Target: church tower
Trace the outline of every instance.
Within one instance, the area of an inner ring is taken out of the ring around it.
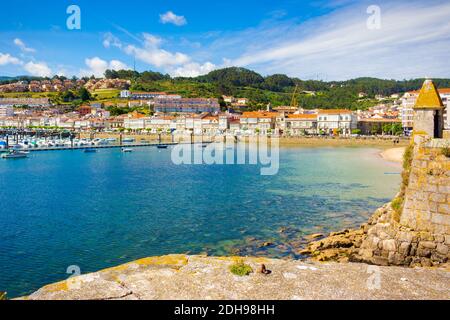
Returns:
[[[435,85],[431,79],[426,79],[421,89],[414,108],[414,134],[421,135],[426,135],[432,138],[442,138],[443,133],[444,121],[443,115],[444,107],[442,100]]]

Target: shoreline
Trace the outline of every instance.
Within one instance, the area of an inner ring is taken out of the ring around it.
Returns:
[[[385,160],[398,163],[402,163],[403,162],[403,158],[406,148],[407,147],[401,147],[397,148],[393,148],[387,149],[381,152],[379,155]]]

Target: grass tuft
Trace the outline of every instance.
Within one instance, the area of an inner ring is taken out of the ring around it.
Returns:
[[[252,267],[246,264],[245,265],[243,261],[239,261],[234,264],[230,266],[230,270],[232,274],[239,276],[247,276],[253,272],[253,271]]]

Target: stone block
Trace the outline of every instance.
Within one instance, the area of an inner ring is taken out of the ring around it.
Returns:
[[[432,219],[431,221],[435,224],[441,225],[450,226],[450,215],[437,213],[435,213],[432,215]]]
[[[419,248],[435,249],[436,247],[436,243],[431,241],[421,241],[419,244]]]
[[[421,258],[421,265],[424,267],[431,267],[432,265],[431,260],[428,258]]]
[[[431,250],[427,248],[418,248],[416,254],[417,256],[422,257],[429,258],[431,255]]]
[[[399,253],[403,254],[404,255],[408,255],[410,252],[411,247],[411,243],[406,242],[402,242],[399,247]]]
[[[447,245],[439,243],[436,248],[436,250],[439,254],[443,255],[447,255],[449,252],[449,247]]]
[[[429,200],[435,202],[439,203],[443,203],[445,204],[447,200],[445,199],[447,198],[445,194],[439,193],[431,193],[429,197]]]
[[[438,212],[442,214],[450,215],[450,204],[439,204],[438,207]]]
[[[397,245],[395,240],[394,239],[390,239],[388,240],[383,240],[382,242],[382,246],[383,250],[390,251],[396,251],[397,249]]]

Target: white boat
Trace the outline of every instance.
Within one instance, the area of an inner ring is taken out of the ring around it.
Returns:
[[[122,148],[122,152],[126,153],[130,153],[133,152],[133,149],[129,148]]]
[[[4,159],[14,159],[23,158],[27,158],[27,154],[23,152],[12,151],[9,153],[5,153],[0,156]]]

